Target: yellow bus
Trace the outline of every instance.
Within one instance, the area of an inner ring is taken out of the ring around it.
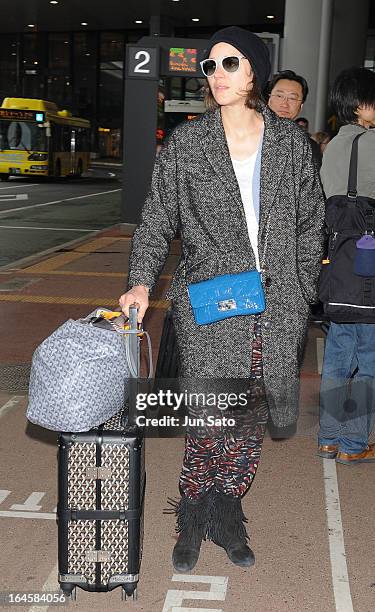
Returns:
[[[86,171],[89,165],[90,153],[90,122],[82,118],[74,117],[66,110],[59,110],[55,103],[43,100],[23,98],[8,98],[4,99],[0,108],[0,180],[6,180],[12,175],[56,177],[79,176]]]

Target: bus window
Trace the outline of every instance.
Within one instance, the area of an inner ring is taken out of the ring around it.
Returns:
[[[89,139],[89,130],[85,128],[77,128],[76,131],[76,151],[88,151],[90,150]]]
[[[46,129],[35,123],[22,121],[20,122],[0,120],[0,147],[3,151],[7,149],[14,150],[39,151],[46,151],[47,149]]]
[[[52,140],[52,148],[53,152],[58,152],[62,151],[62,126],[61,126],[57,124],[52,124],[51,126]]]
[[[63,146],[62,150],[66,152],[70,152],[71,150],[71,134],[72,130],[69,126],[65,126],[62,128],[63,138],[63,143],[62,141]]]
[[[31,131],[29,125],[25,122],[21,123],[15,122],[11,122],[8,129],[7,134],[10,149],[31,150]]]

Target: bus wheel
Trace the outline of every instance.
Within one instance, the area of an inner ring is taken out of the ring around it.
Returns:
[[[61,177],[61,162],[59,159],[56,161],[55,170],[55,176],[57,177]]]
[[[0,173],[0,180],[3,181],[7,181],[9,178],[9,174],[4,173]]]
[[[79,178],[82,176],[83,170],[83,166],[81,158],[78,163],[77,169],[76,172],[76,177]]]

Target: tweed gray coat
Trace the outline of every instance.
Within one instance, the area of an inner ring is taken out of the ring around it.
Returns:
[[[255,268],[255,259],[250,242],[239,188],[231,161],[219,109],[177,127],[156,161],[150,192],[143,209],[142,220],[134,234],[130,260],[129,287],[140,284],[153,288],[167,256],[170,242],[180,227],[182,242],[182,255],[167,296],[172,299],[175,325],[183,377],[249,377],[251,362],[251,350],[254,322],[254,316],[239,316],[205,326],[197,326],[189,302],[187,284],[227,273],[235,273]],[[264,377],[273,422],[280,427],[291,425],[297,420],[300,364],[307,326],[308,304],[316,300],[316,289],[322,251],[323,238],[324,202],[319,179],[313,162],[311,149],[305,134],[293,122],[279,118],[267,108],[263,108],[265,127],[262,152],[259,226],[258,241],[261,266],[268,280],[266,291],[267,310],[261,315]]]

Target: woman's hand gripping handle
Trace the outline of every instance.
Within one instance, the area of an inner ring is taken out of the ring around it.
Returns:
[[[129,317],[129,306],[135,304],[138,309],[138,322],[141,323],[147,309],[149,305],[149,288],[142,285],[138,285],[133,287],[124,294],[120,296],[119,300],[119,304],[122,310],[126,317]]]

